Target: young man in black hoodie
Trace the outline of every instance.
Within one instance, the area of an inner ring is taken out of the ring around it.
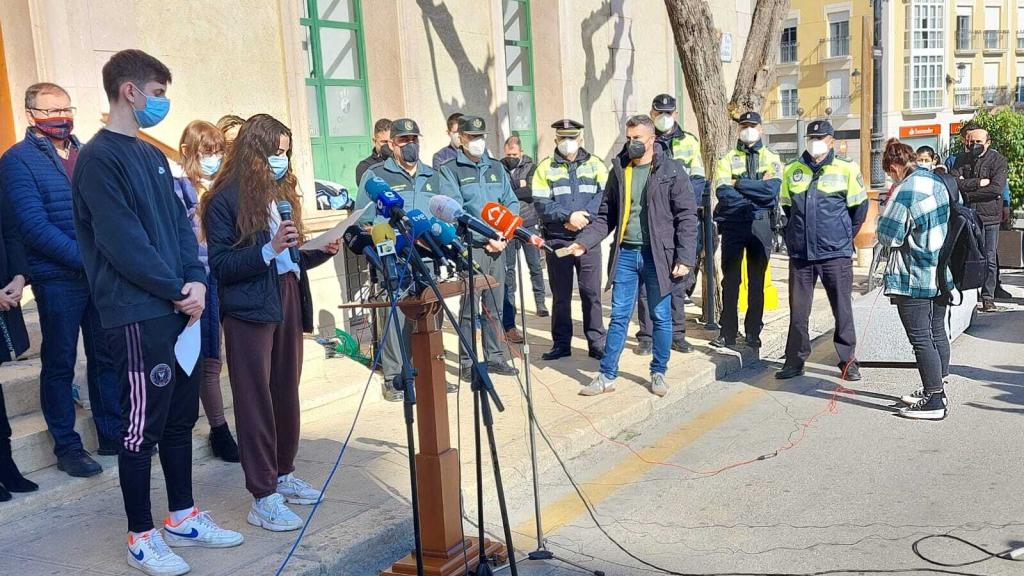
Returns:
[[[192,430],[198,416],[199,382],[177,364],[174,347],[179,334],[201,318],[205,302],[205,271],[198,259],[198,245],[183,206],[175,194],[168,160],[156,147],[138,138],[139,129],[153,127],[165,117],[171,105],[165,95],[172,74],[159,60],[139,50],[125,50],[114,55],[103,68],[103,82],[110,106],[109,123],[81,150],[73,180],[74,221],[87,276],[121,382],[123,437],[118,463],[121,487],[128,523],[127,564],[151,575],[177,575],[189,572],[189,565],[166,546],[229,547],[239,545],[243,539],[239,533],[219,528],[205,511],[200,513],[191,496]],[[151,453],[157,443],[164,473],[170,514],[164,521],[164,536],[154,527],[150,506]]]

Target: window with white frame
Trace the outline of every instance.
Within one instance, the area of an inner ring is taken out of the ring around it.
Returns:
[[[972,14],[973,6],[957,6],[956,19],[955,44],[956,50],[965,51],[972,50],[973,44]]]
[[[799,106],[797,83],[796,77],[788,77],[780,80],[779,87],[780,108],[779,113],[781,118],[791,118],[796,117]]]
[[[944,57],[940,55],[914,55],[908,59],[905,76],[906,85],[905,94],[905,108],[912,110],[922,110],[940,108],[942,103],[944,72]]]
[[[795,63],[798,57],[797,52],[798,45],[797,42],[797,23],[794,21],[787,21],[783,26],[780,48],[780,63]]]
[[[850,55],[850,32],[849,11],[838,11],[828,14],[829,27],[828,50],[828,54],[830,58],[842,57]]]
[[[941,49],[944,41],[944,16],[945,8],[943,0],[919,0],[907,5],[908,31],[911,42],[910,49]]]

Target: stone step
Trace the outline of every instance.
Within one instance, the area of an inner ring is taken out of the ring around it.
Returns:
[[[4,363],[0,368],[0,387],[3,391],[8,418],[12,418],[40,411],[39,384],[41,361],[37,358]]]

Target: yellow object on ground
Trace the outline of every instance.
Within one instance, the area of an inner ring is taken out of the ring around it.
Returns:
[[[778,289],[772,284],[771,271],[771,266],[769,265],[766,271],[765,277],[764,290],[765,300],[764,309],[766,312],[778,309],[779,305]],[[745,254],[741,266],[741,282],[739,290],[739,296],[738,309],[740,313],[745,313],[747,309],[748,280],[746,255]]]

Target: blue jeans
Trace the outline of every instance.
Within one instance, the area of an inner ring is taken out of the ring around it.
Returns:
[[[651,373],[665,374],[671,351],[672,338],[671,293],[661,294],[655,264],[649,247],[639,249],[622,247],[619,252],[614,274],[610,320],[604,357],[600,365],[600,372],[609,379],[617,378],[619,358],[625,346],[628,326],[637,300],[639,280],[643,277],[650,316],[653,323],[653,356],[650,366]]]
[[[72,391],[77,355],[78,336],[81,329],[87,362],[87,377],[92,416],[99,436],[116,440],[121,437],[120,396],[120,381],[108,349],[97,311],[92,302],[86,280],[51,280],[34,283],[32,287],[37,303],[42,337],[41,354],[40,393],[41,408],[54,442],[54,453],[59,457],[82,448],[82,440],[74,429],[76,417]]]

